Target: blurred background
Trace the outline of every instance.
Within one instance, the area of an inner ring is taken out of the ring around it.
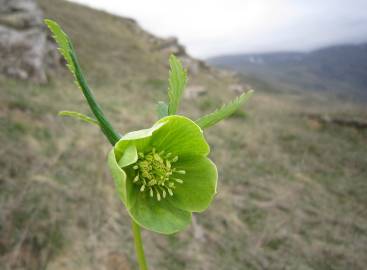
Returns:
[[[367,2],[363,0],[290,1],[286,0],[259,1],[251,0],[186,1],[38,0],[0,0],[0,269],[69,269],[128,270],[136,267],[129,217],[117,196],[106,165],[106,157],[110,147],[100,131],[93,126],[56,115],[61,110],[74,110],[90,115],[89,108],[66,68],[43,22],[44,17],[56,20],[72,38],[86,76],[107,116],[122,133],[151,126],[155,121],[155,103],[167,99],[168,56],[173,53],[178,56],[189,71],[189,81],[180,112],[194,119],[209,112],[245,91],[255,89],[253,98],[230,118],[205,132],[212,149],[210,156],[219,168],[219,193],[206,213],[195,215],[192,224],[186,231],[166,237],[144,230],[143,235],[147,257],[152,269],[298,269],[302,270],[365,269],[367,260]]]

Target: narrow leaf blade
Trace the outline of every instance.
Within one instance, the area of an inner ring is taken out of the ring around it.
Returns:
[[[230,102],[222,106],[222,107],[211,113],[202,117],[195,121],[202,129],[210,127],[233,114],[236,110],[251,97],[254,91],[252,90],[251,90],[247,92],[240,95]]]
[[[98,121],[81,113],[73,111],[60,111],[58,114],[61,116],[65,116],[74,118],[80,120],[84,121],[85,122],[99,126],[99,125]]]
[[[178,110],[181,98],[187,82],[187,74],[182,65],[179,59],[178,59],[173,55],[171,55],[169,59],[170,68],[169,75],[169,86],[168,93],[169,99],[168,114],[171,115],[176,114]]]

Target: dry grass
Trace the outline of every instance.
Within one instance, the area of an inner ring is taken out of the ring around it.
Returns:
[[[246,114],[241,113],[206,132],[212,148],[211,156],[218,165],[220,174],[219,193],[209,210],[195,217],[194,224],[187,231],[168,237],[144,231],[146,252],[153,269],[364,269],[367,262],[365,251],[367,244],[367,142],[367,132],[348,128],[322,126],[299,116],[303,113],[310,112],[367,116],[365,109],[320,96],[276,94],[259,90],[246,109]],[[71,77],[63,70],[49,84],[42,87],[0,78],[0,169],[0,269],[112,269],[132,269],[135,262],[128,217],[117,197],[106,166],[106,155],[110,147],[96,128],[83,123],[57,117],[57,111],[64,109],[88,112],[80,93],[70,81]],[[122,132],[151,125],[154,121],[154,102],[166,96],[167,55],[151,48],[144,33],[140,32],[128,21],[65,2],[42,0],[42,4],[48,17],[56,19],[70,32],[92,85],[107,114]],[[196,117],[234,96],[226,90],[235,79],[213,73],[203,73],[191,78],[190,83],[206,85],[210,90],[208,94],[183,105],[183,112]]]

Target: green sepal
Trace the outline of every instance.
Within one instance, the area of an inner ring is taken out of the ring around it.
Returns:
[[[108,165],[115,183],[115,186],[120,199],[124,203],[125,207],[129,210],[135,202],[136,198],[137,197],[133,194],[137,192],[136,191],[133,187],[133,185],[132,181],[127,181],[127,173],[118,165],[114,149],[112,149],[109,154],[108,157]]]
[[[218,174],[217,173],[217,169],[214,163],[206,157],[202,156],[193,156],[188,158],[179,160],[175,165],[177,170],[184,170],[186,174],[175,176],[183,180],[182,184],[176,186],[175,193],[172,199],[172,204],[180,209],[192,212],[201,212],[207,209],[216,194]]]
[[[134,163],[138,160],[138,157],[137,150],[134,144],[130,144],[125,150],[122,156],[118,162],[118,165],[122,168],[126,167]]]
[[[162,200],[158,202],[155,198],[151,198],[147,193],[143,192],[137,192],[136,195],[137,197],[135,203],[131,209],[129,209],[129,212],[134,221],[140,225],[140,226],[158,233],[165,234],[172,234],[185,229],[191,222],[191,213],[187,211],[178,208],[171,204],[171,200],[168,199]]]
[[[129,145],[134,144],[138,152],[144,150],[149,144],[152,136],[155,131],[159,129],[167,123],[163,122],[161,123],[157,123],[150,128],[148,129],[144,129],[136,131],[130,132],[121,137],[121,139],[116,143],[115,148],[114,146],[116,156],[118,160],[122,157],[122,155],[125,151]]]
[[[254,91],[253,90],[249,90],[249,91],[240,95],[230,102],[224,105],[219,109],[209,114],[202,117],[195,121],[202,129],[210,127],[233,114],[236,110],[251,97]]]
[[[173,116],[168,116],[159,120],[157,123],[166,123],[163,127],[154,132],[152,139],[152,145],[159,151],[163,151],[170,152],[175,155],[182,157],[186,155],[200,155],[205,156],[209,154],[210,148],[204,137],[202,129],[194,122],[188,118],[184,116],[176,115],[171,115]]]

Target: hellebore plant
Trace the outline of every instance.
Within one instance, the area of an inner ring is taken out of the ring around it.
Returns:
[[[217,169],[214,163],[207,157],[210,151],[209,146],[205,139],[202,129],[212,126],[235,112],[251,95],[253,91],[248,91],[212,113],[202,117],[195,121],[180,115],[176,115],[187,80],[186,72],[177,58],[171,54],[169,61],[170,65],[168,94],[170,103],[159,102],[157,108],[159,120],[150,128],[131,132],[121,135],[114,129],[101,110],[84,78],[72,44],[70,40],[57,23],[51,20],[44,20],[59,46],[59,50],[65,59],[68,67],[85,97],[96,119],[94,119],[77,112],[65,111],[59,113],[61,115],[74,117],[99,126],[101,130],[113,147],[108,156],[108,164],[119,196],[131,217],[137,260],[141,269],[147,269],[140,232],[141,227],[161,234],[171,234],[185,229],[191,222],[192,212],[201,212],[207,209],[216,194],[217,178]]]
[[[159,233],[170,234],[184,229],[191,221],[191,212],[202,212],[208,207],[216,192],[217,173],[216,166],[207,158],[209,147],[199,126],[185,116],[171,115],[163,118],[156,123],[151,128],[128,133],[119,140],[109,154],[108,162],[120,197],[133,220],[142,227]]]

